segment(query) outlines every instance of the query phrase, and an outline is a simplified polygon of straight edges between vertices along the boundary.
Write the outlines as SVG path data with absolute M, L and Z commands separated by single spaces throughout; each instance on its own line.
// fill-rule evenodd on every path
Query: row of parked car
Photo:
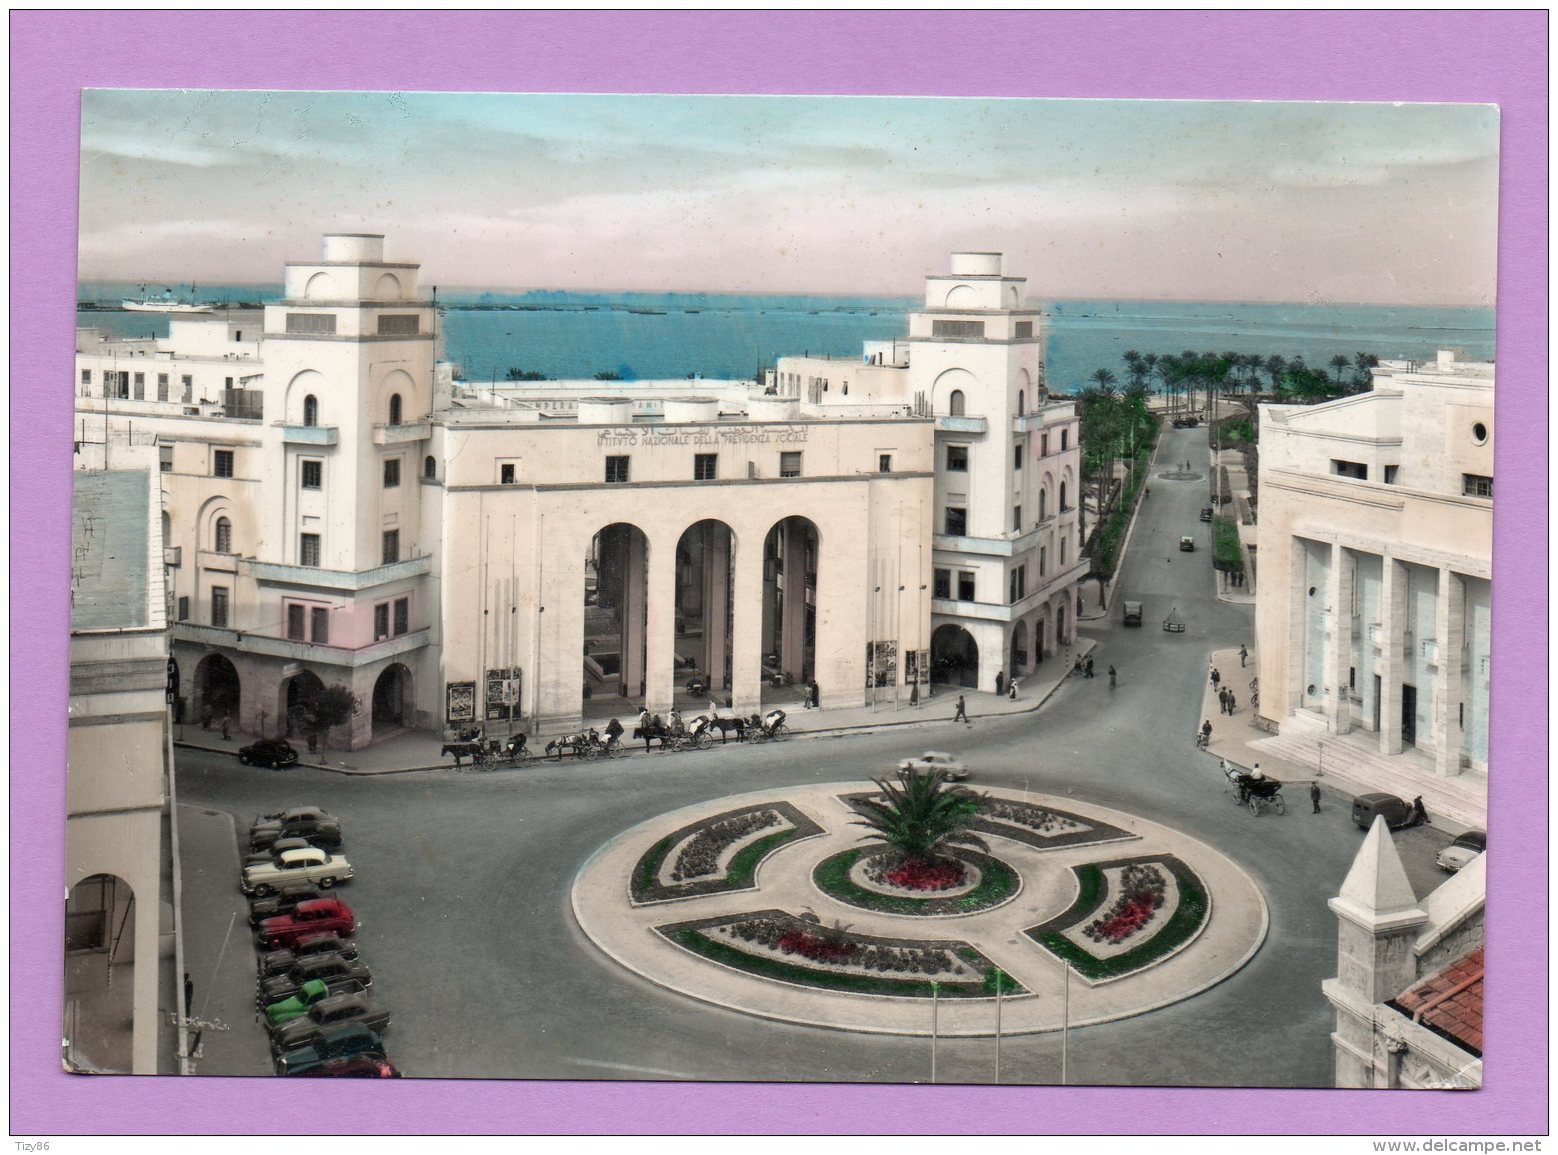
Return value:
M 258 953 L 256 1010 L 267 1030 L 277 1074 L 336 1077 L 398 1077 L 399 1072 L 387 1058 L 382 1036 L 391 1023 L 388 1012 L 372 995 L 373 976 L 360 958 L 355 936 L 359 924 L 351 908 L 332 891 L 336 884 L 354 877 L 350 863 L 340 853 L 343 841 L 339 820 L 318 807 L 305 806 L 258 816 L 250 829 L 241 886 L 250 897 L 250 920 Z

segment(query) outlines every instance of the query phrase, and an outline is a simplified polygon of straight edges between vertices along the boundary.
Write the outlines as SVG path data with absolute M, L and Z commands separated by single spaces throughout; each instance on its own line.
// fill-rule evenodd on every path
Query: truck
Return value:
M 1123 601 L 1123 625 L 1141 627 L 1143 619 L 1143 610 L 1141 601 Z

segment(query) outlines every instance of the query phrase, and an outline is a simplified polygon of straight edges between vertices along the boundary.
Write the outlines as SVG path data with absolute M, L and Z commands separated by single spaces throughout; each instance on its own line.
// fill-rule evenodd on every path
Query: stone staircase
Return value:
M 1299 771 L 1302 776 L 1320 775 L 1334 786 L 1343 786 L 1353 793 L 1388 792 L 1409 800 L 1420 794 L 1431 816 L 1446 819 L 1445 826 L 1487 828 L 1487 773 L 1470 769 L 1451 779 L 1437 775 L 1431 756 L 1409 748 L 1399 755 L 1381 755 L 1375 735 L 1363 731 L 1341 736 L 1328 734 L 1323 719 L 1302 713 L 1283 718 L 1279 735 L 1248 742 L 1250 750 L 1281 765 L 1276 773 Z

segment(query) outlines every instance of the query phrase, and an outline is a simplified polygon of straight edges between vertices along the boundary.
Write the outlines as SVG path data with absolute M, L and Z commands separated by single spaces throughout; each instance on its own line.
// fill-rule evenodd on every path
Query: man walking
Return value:
M 1241 665 L 1241 669 L 1245 667 L 1248 655 L 1248 650 L 1242 643 L 1239 650 L 1239 656 Z
M 1210 679 L 1211 685 L 1214 690 L 1218 690 L 1220 683 L 1220 673 L 1214 665 L 1210 673 Z
M 1320 813 L 1320 805 L 1321 791 L 1317 781 L 1312 780 L 1309 789 L 1309 793 L 1313 808 L 1313 813 Z
M 953 721 L 963 720 L 967 725 L 972 725 L 966 713 L 965 698 L 960 694 L 957 700 L 955 713 Z
M 1093 658 L 1089 654 L 1084 661 L 1084 678 L 1094 678 L 1093 667 Z
M 1230 716 L 1236 714 L 1236 696 L 1230 689 L 1227 693 L 1227 711 Z

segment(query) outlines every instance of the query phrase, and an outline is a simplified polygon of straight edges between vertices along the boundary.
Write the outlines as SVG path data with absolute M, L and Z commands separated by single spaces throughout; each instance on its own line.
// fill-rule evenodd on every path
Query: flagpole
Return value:
M 1069 1021 L 1069 1009 L 1070 969 L 1069 964 L 1063 963 L 1064 975 L 1063 1019 L 1062 1036 L 1062 1058 L 1061 1086 L 1067 1086 L 1067 1060 Z
M 937 1060 L 939 1001 L 938 1002 L 939 984 L 933 981 L 931 985 L 932 993 L 932 1040 L 931 1063 L 931 1083 L 935 1084 L 937 1080 Z
M 1001 1040 L 1002 988 L 1001 983 L 1002 973 L 998 967 L 994 973 L 996 992 L 995 1063 L 995 1084 L 1000 1084 Z

